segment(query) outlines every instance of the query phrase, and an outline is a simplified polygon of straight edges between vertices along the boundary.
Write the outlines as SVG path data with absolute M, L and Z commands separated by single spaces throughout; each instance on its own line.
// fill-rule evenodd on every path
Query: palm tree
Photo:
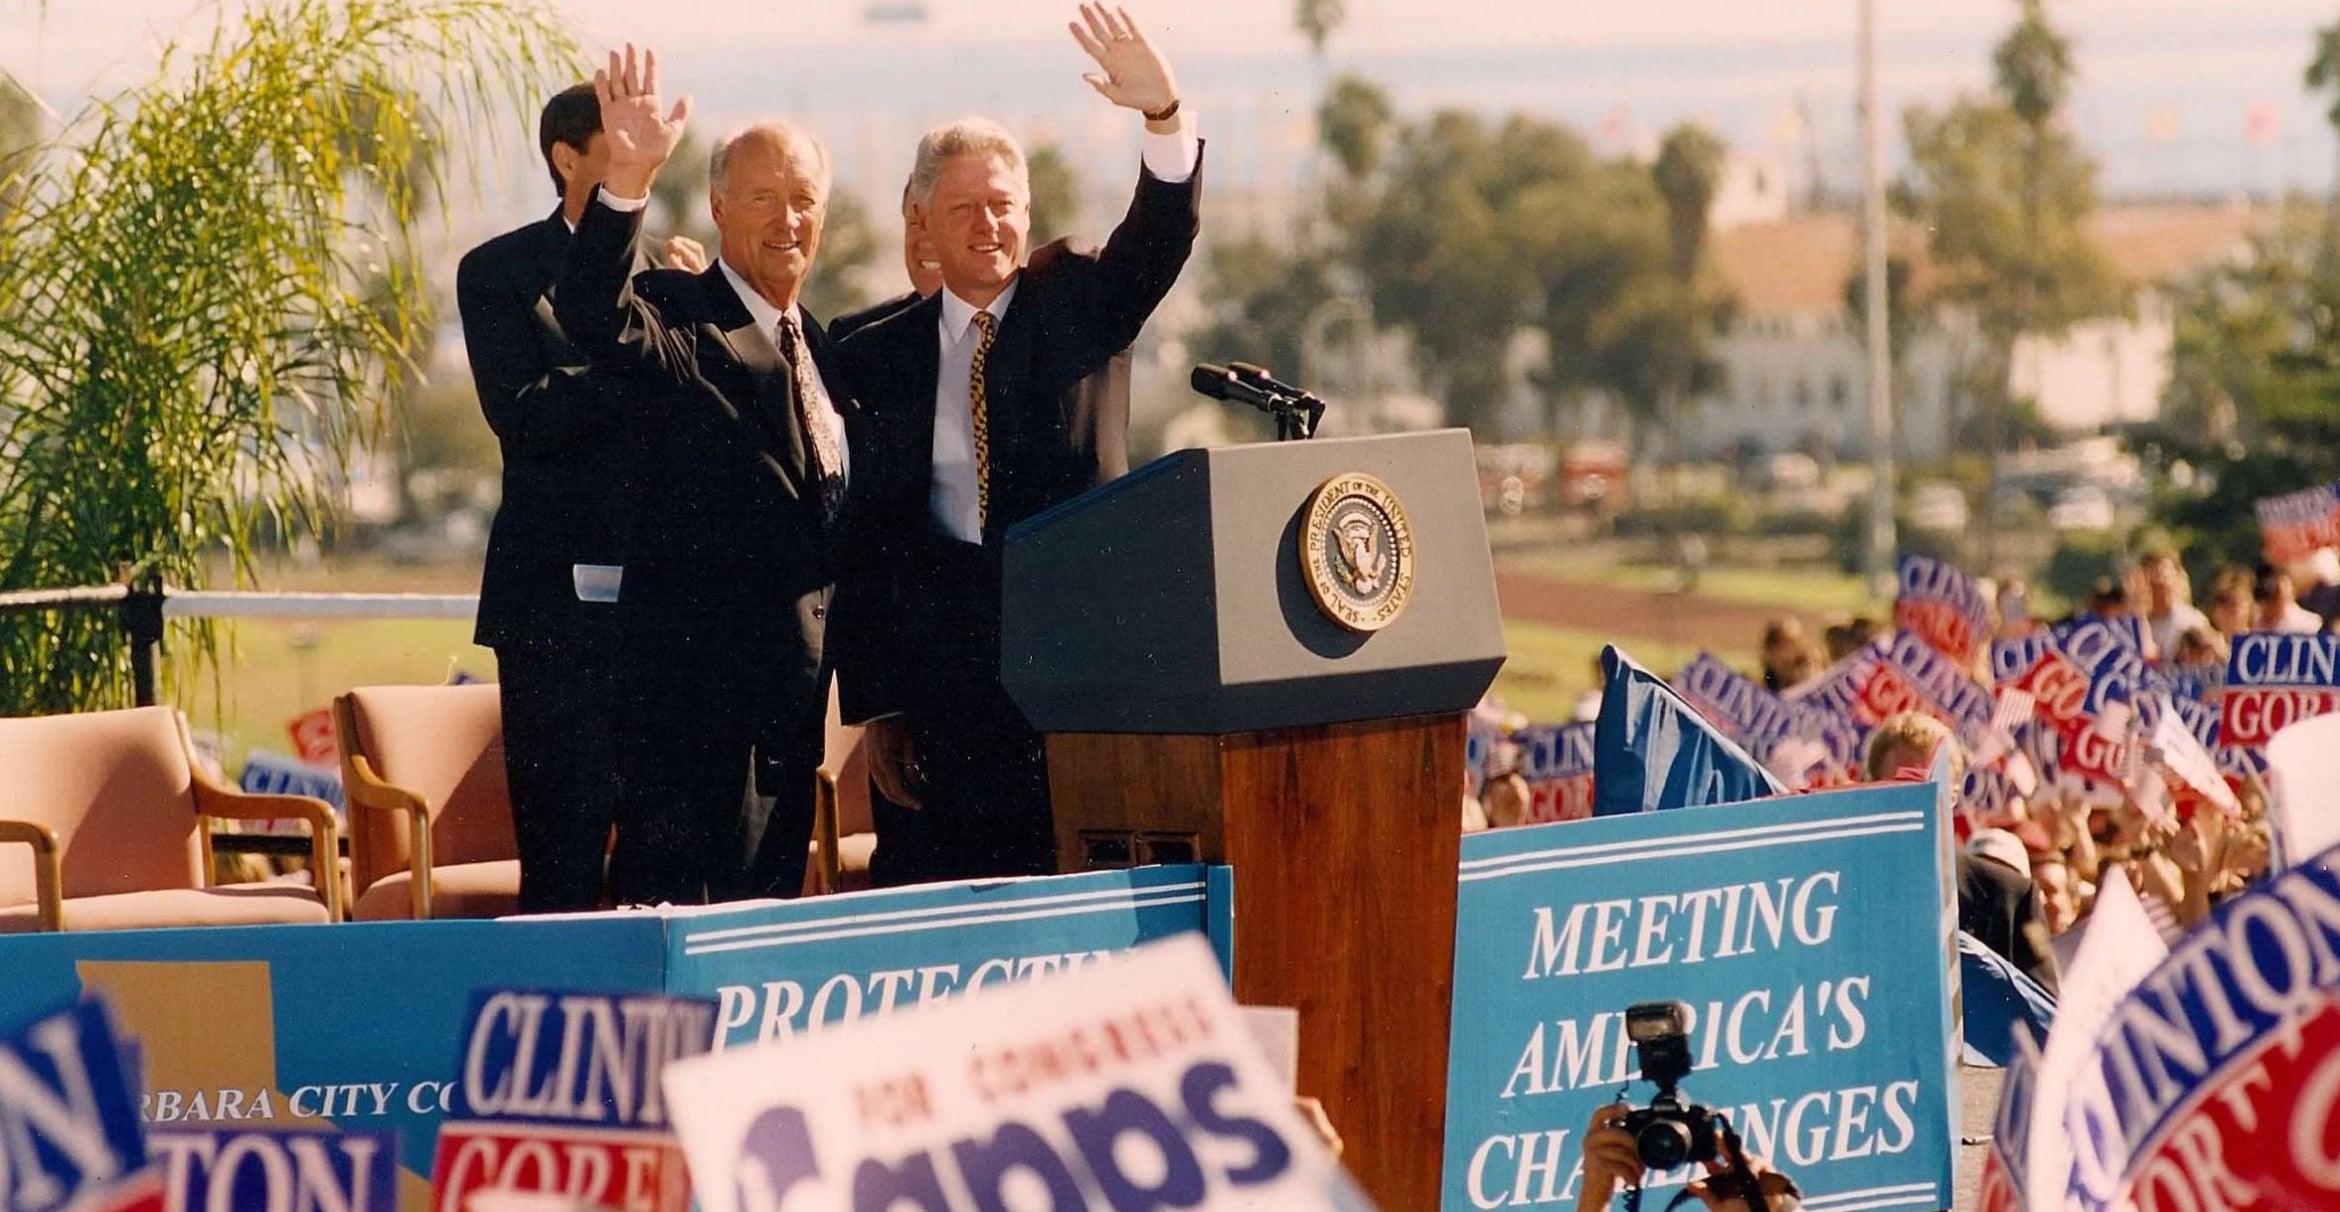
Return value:
M 427 204 L 445 194 L 443 157 L 430 154 L 433 130 L 524 130 L 548 89 L 574 79 L 580 56 L 544 8 L 511 0 L 263 0 L 223 22 L 204 46 L 168 48 L 152 82 L 84 108 L 20 179 L 19 205 L 0 216 L 0 590 L 112 582 L 122 573 L 202 586 L 208 561 L 225 556 L 238 583 L 251 583 L 264 546 L 327 526 L 353 455 L 381 436 L 409 349 L 421 348 L 429 292 L 412 237 Z M 0 715 L 118 705 L 130 697 L 128 659 L 106 616 L 66 613 L 0 617 Z M 181 632 L 197 668 L 215 655 L 210 631 Z

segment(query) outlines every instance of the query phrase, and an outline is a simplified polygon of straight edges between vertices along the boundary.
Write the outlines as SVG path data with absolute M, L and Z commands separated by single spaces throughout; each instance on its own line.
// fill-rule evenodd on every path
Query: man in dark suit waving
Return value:
M 1168 65 L 1127 14 L 1085 5 L 1071 32 L 1101 70 L 1084 78 L 1112 103 L 1145 115 L 1144 168 L 1130 209 L 1101 251 L 1026 261 L 1030 190 L 1023 151 L 998 124 L 976 118 L 944 125 L 922 139 L 911 183 L 912 201 L 942 268 L 943 291 L 861 329 L 843 344 L 846 373 L 872 417 L 857 541 L 841 608 L 840 669 L 843 711 L 850 722 L 869 721 L 878 843 L 871 874 L 880 883 L 1044 873 L 1055 867 L 1044 748 L 999 685 L 1000 545 L 1008 527 L 1126 471 L 1126 396 L 1117 416 L 1079 385 L 1129 345 L 1180 274 L 1197 235 L 1200 150 Z
M 554 320 L 552 295 L 574 227 L 607 169 L 607 148 L 593 87 L 581 83 L 551 97 L 539 120 L 539 146 L 562 203 L 552 214 L 473 248 L 458 265 L 458 303 L 476 390 L 503 457 L 503 492 L 484 563 L 475 641 L 498 651 L 505 756 L 521 865 L 520 910 L 533 913 L 590 910 L 600 902 L 618 782 L 611 730 L 616 601 L 631 492 L 631 444 L 624 430 L 629 388 L 618 376 L 592 368 Z M 671 268 L 704 268 L 704 253 L 693 240 L 669 239 L 662 258 Z
M 710 202 L 721 245 L 718 265 L 706 273 L 628 272 L 651 182 L 681 136 L 689 99 L 662 113 L 655 58 L 629 48 L 595 79 L 610 154 L 605 185 L 581 218 L 556 299 L 559 322 L 596 362 L 637 376 L 649 403 L 636 414 L 644 485 L 620 598 L 626 777 L 611 882 L 620 903 L 695 902 L 796 893 L 803 878 L 829 673 L 823 642 L 859 415 L 829 364 L 827 341 L 797 300 L 819 245 L 831 181 L 826 149 L 788 122 L 757 123 L 717 143 L 710 157 Z M 746 793 L 752 767 L 770 804 Z

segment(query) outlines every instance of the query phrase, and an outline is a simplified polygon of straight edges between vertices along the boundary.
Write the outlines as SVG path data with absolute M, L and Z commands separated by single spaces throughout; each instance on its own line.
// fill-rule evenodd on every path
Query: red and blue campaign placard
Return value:
M 2261 749 L 2279 730 L 2295 721 L 2325 714 L 2340 707 L 2340 636 L 2272 633 L 2251 633 L 2234 638 L 2226 686 L 2221 698 L 2221 743 L 2227 746 Z
M 1927 557 L 1911 555 L 1903 557 L 1899 569 L 1899 586 L 1893 613 L 1896 627 L 1915 633 L 1936 651 L 1961 666 L 1967 666 L 1990 633 L 1990 609 L 1978 583 L 1964 571 L 1951 563 Z
M 434 1205 L 462 1208 L 477 1191 L 556 1194 L 576 1203 L 631 1212 L 687 1212 L 690 1202 L 687 1176 L 668 1119 L 660 1080 L 670 1062 L 707 1052 L 714 1041 L 716 1008 L 712 1001 L 656 995 L 499 990 L 477 994 L 468 1019 L 450 1118 L 440 1126 L 433 1170 Z
M 2286 565 L 2302 561 L 2322 547 L 2340 546 L 2340 485 L 2326 484 L 2256 501 L 2254 507 L 2260 524 L 2266 558 L 2277 565 Z
M 157 1130 L 147 1134 L 148 1150 L 164 1187 L 166 1212 L 206 1212 L 226 1208 L 239 1212 L 389 1212 L 397 1207 L 398 1145 L 395 1132 L 248 1128 L 200 1130 Z
M 0 1207 L 13 1212 L 105 1212 L 161 1210 L 161 1186 L 147 1170 L 147 1153 L 139 1121 L 136 1085 L 105 1009 L 93 1000 L 38 1018 L 0 1041 Z
M 1532 824 L 1586 819 L 1594 814 L 1595 762 L 1594 724 L 1588 723 L 1527 727 L 1516 732 L 1512 738 L 1520 754 L 1520 771 L 1531 792 L 1524 823 Z
M 2328 850 L 2225 902 L 2170 949 L 2169 957 L 2127 992 L 2095 1035 L 2093 1049 L 2070 1083 L 2061 1126 L 2073 1149 L 2070 1199 L 2088 1212 L 2130 1208 L 2150 1212 L 2219 1208 L 2239 1212 L 2340 1208 L 2340 1149 L 2336 1149 L 2332 1111 L 2340 1096 L 2340 850 Z

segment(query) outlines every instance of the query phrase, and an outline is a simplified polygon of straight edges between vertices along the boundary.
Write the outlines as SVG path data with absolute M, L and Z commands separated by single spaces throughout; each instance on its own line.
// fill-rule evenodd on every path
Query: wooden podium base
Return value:
M 1451 714 L 1217 736 L 1074 733 L 1051 735 L 1046 743 L 1062 871 L 1196 860 L 1233 865 L 1235 995 L 1241 1003 L 1299 1009 L 1299 1094 L 1319 1098 L 1347 1147 L 1343 1163 L 1386 1212 L 1423 1212 L 1438 1207 L 1443 1146 L 1465 737 L 1462 716 Z

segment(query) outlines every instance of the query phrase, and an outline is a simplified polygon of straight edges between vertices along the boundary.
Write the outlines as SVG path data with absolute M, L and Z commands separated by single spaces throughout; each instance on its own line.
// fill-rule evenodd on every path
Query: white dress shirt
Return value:
M 974 451 L 971 384 L 972 357 L 981 335 L 972 322 L 978 309 L 994 316 L 994 341 L 1017 290 L 1019 280 L 1011 280 L 1003 292 L 981 310 L 944 287 L 938 331 L 940 357 L 933 433 L 930 513 L 939 532 L 964 542 L 981 543 L 982 537 Z M 1178 131 L 1169 134 L 1145 133 L 1141 162 L 1154 177 L 1170 185 L 1190 180 L 1200 160 L 1199 138 L 1192 123 L 1182 123 Z

